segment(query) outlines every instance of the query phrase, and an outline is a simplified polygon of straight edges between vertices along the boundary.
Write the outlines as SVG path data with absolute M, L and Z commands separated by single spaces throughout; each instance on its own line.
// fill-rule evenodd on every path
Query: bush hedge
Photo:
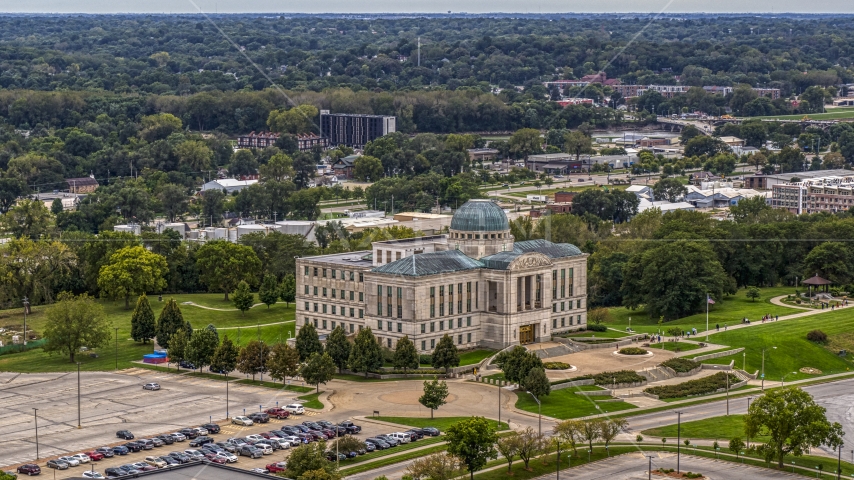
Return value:
M 626 347 L 620 349 L 617 353 L 624 355 L 645 355 L 650 352 L 642 348 L 636 347 Z
M 563 362 L 544 362 L 543 364 L 545 369 L 550 370 L 562 370 L 571 368 L 570 364 Z
M 819 330 L 813 330 L 808 332 L 806 337 L 809 341 L 817 343 L 823 344 L 827 343 L 827 335 L 823 331 Z
M 588 324 L 586 328 L 586 330 L 596 332 L 605 332 L 607 331 L 607 327 L 605 325 L 601 324 Z
M 656 395 L 661 399 L 677 398 L 689 396 L 707 395 L 713 393 L 719 389 L 726 388 L 727 384 L 727 376 L 729 376 L 729 384 L 730 386 L 740 381 L 735 375 L 719 372 L 707 377 L 689 381 L 674 385 L 666 385 L 644 388 L 644 392 Z
M 621 370 L 623 371 L 603 372 L 598 374 L 592 375 L 592 377 L 596 385 L 611 385 L 614 383 L 620 384 L 625 383 L 636 383 L 645 381 L 646 379 L 632 370 Z
M 701 363 L 688 359 L 682 358 L 673 358 L 661 363 L 660 365 L 668 367 L 672 369 L 678 373 L 686 373 L 691 371 L 701 366 Z

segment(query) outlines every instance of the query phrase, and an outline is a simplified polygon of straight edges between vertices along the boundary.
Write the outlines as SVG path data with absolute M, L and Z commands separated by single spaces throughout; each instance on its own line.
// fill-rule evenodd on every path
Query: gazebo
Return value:
M 813 277 L 802 281 L 802 284 L 808 285 L 810 288 L 810 298 L 812 297 L 811 292 L 811 288 L 816 288 L 817 292 L 820 287 L 824 287 L 825 293 L 828 289 L 828 286 L 832 284 L 832 282 L 828 280 L 818 276 L 817 272 Z

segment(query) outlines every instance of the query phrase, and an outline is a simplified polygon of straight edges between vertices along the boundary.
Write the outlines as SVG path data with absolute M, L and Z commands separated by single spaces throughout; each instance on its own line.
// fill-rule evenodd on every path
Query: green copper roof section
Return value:
M 372 269 L 371 271 L 375 273 L 394 275 L 412 276 L 416 277 L 421 276 L 449 273 L 485 267 L 482 262 L 468 257 L 458 250 L 443 251 L 413 255 Z
M 502 231 L 509 230 L 509 225 L 507 217 L 505 213 L 500 206 L 490 200 L 484 199 L 474 199 L 468 201 L 454 213 L 450 227 L 451 230 L 466 231 Z
M 483 262 L 486 268 L 498 270 L 507 270 L 511 262 L 523 254 L 521 253 L 513 251 L 508 252 L 502 252 L 481 258 L 480 262 Z
M 574 245 L 565 243 L 556 244 L 546 240 L 540 239 L 532 240 L 517 242 L 514 243 L 513 251 L 520 253 L 536 252 L 541 253 L 551 258 L 558 258 L 582 255 L 580 249 Z

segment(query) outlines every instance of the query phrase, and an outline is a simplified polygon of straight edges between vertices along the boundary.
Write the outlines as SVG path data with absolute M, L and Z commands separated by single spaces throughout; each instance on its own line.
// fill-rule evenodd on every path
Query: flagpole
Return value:
M 707 292 L 706 311 L 706 342 L 708 342 L 709 322 L 709 302 L 710 298 L 708 293 Z

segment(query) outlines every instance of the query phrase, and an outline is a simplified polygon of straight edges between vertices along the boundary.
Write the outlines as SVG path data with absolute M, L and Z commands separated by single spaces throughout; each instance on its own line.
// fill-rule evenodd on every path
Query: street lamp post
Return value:
M 784 375 L 783 376 L 781 379 L 781 387 L 785 386 L 784 385 L 784 381 L 787 376 L 791 374 L 794 375 L 798 373 L 796 372 L 792 372 Z
M 24 348 L 27 344 L 27 315 L 30 304 L 28 297 L 25 296 L 22 301 L 24 309 L 24 318 L 23 341 Z
M 115 333 L 115 369 L 117 372 L 118 368 L 118 362 L 117 358 L 118 346 L 117 348 L 118 342 L 118 327 L 114 327 Z
M 230 417 L 229 416 L 229 396 L 228 383 L 229 385 L 227 372 L 224 372 L 226 388 L 226 417 L 227 421 Z
M 649 455 L 647 455 L 648 461 L 648 480 L 651 480 L 651 461 L 653 457 Z
M 753 397 L 752 396 L 748 396 L 747 399 L 747 414 L 749 414 L 750 402 L 751 401 Z M 747 436 L 747 448 L 751 447 L 750 446 L 749 444 L 750 438 L 751 437 Z
M 680 472 L 680 457 L 681 449 L 680 451 L 681 435 L 681 416 L 682 412 L 676 411 L 677 417 L 677 474 L 681 473 Z
M 534 398 L 538 405 L 538 435 L 541 435 L 541 403 L 539 399 L 532 393 L 530 391 L 526 391 Z
M 38 418 L 37 414 L 38 408 L 33 408 L 34 412 L 35 428 L 36 450 L 36 458 L 38 461 L 39 457 L 39 451 L 38 430 Z
M 728 372 L 724 375 L 726 375 L 726 416 L 729 416 L 729 374 Z
M 77 362 L 77 376 L 78 390 L 77 395 L 78 411 L 78 422 L 77 429 L 83 428 L 81 426 L 81 405 L 80 396 L 81 392 L 80 385 L 80 370 L 81 362 Z
M 841 453 L 843 446 L 842 442 L 837 446 L 838 454 L 837 477 L 837 480 L 839 480 L 841 475 Z

